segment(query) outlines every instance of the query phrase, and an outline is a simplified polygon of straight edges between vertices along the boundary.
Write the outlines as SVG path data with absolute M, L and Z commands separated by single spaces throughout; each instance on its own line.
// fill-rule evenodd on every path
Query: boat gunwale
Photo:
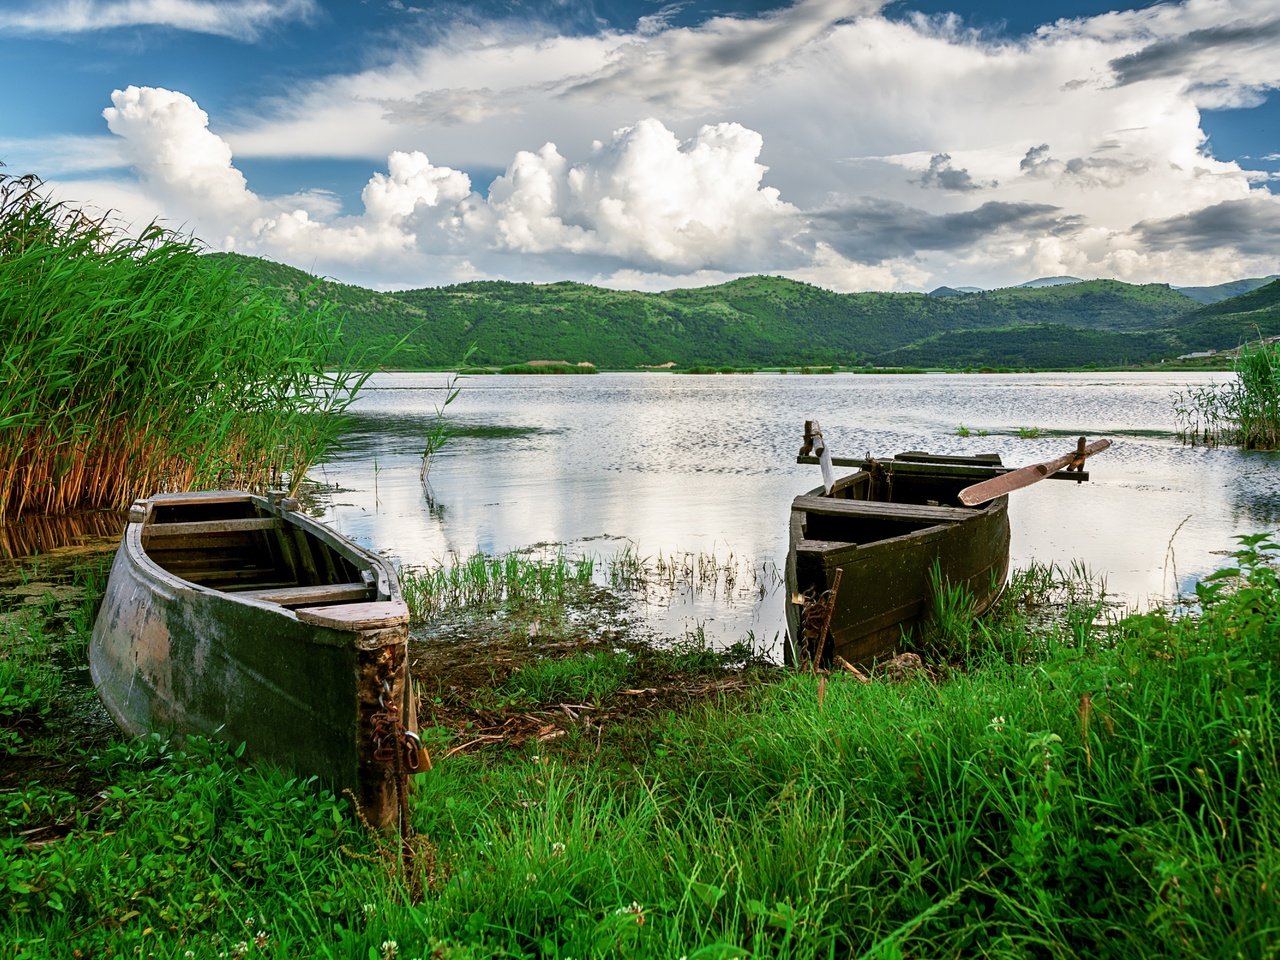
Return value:
M 129 519 L 122 538 L 132 562 L 151 578 L 180 590 L 194 590 L 303 623 L 310 622 L 296 614 L 297 609 L 254 597 L 250 594 L 223 590 L 186 579 L 171 571 L 151 557 L 142 540 L 147 528 L 154 525 L 154 506 L 198 504 L 250 503 L 270 516 L 291 524 L 317 539 L 361 568 L 370 570 L 376 581 L 370 585 L 385 602 L 397 604 L 402 610 L 377 629 L 392 629 L 408 624 L 409 612 L 403 600 L 397 580 L 387 560 L 329 529 L 319 521 L 299 511 L 278 509 L 268 498 L 245 491 L 203 491 L 198 493 L 157 494 L 137 503 L 135 507 L 146 505 L 144 517 L 139 520 Z M 369 630 L 325 627 L 343 634 L 359 634 Z M 340 603 L 331 606 L 340 607 L 350 604 Z
M 842 499 L 828 495 L 823 485 L 798 495 L 792 500 L 789 536 L 791 551 L 802 551 L 826 558 L 839 551 L 864 551 L 882 545 L 898 545 L 911 538 L 925 534 L 938 528 L 961 530 L 983 517 L 1007 511 L 1008 495 L 997 497 L 977 507 L 963 509 L 970 512 L 970 516 L 934 522 L 921 521 L 922 525 L 891 537 L 880 538 L 864 542 L 806 538 L 799 535 L 801 525 L 811 512 L 806 506 L 796 506 L 802 498 L 813 497 L 835 500 Z M 839 478 L 832 491 L 850 485 L 870 472 L 864 469 Z M 825 548 L 804 548 L 804 544 L 831 544 Z M 880 501 L 860 501 L 874 505 Z M 885 517 L 896 521 L 901 518 Z

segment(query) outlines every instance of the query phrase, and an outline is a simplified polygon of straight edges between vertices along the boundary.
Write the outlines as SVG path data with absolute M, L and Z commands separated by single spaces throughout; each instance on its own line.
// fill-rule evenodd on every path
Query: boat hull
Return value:
M 208 736 L 243 745 L 252 760 L 276 764 L 355 796 L 366 819 L 381 829 L 393 824 L 398 813 L 403 755 L 385 746 L 388 704 L 403 725 L 413 726 L 414 713 L 408 683 L 408 615 L 389 564 L 295 512 L 277 509 L 260 497 L 247 499 L 255 515 L 280 524 L 268 536 L 289 539 L 291 550 L 311 549 L 318 582 L 331 565 L 337 579 L 359 572 L 368 592 L 351 602 L 295 608 L 252 596 L 253 580 L 236 582 L 239 593 L 180 577 L 148 553 L 153 544 L 157 555 L 181 553 L 189 565 L 209 550 L 188 542 L 179 549 L 167 547 L 172 540 L 201 540 L 201 534 L 163 539 L 148 535 L 155 505 L 175 502 L 158 497 L 144 503 L 143 518 L 129 522 L 116 555 L 88 652 L 94 686 L 116 724 L 130 735 Z M 323 582 L 297 588 L 315 597 L 340 595 Z M 233 564 L 220 560 L 224 578 L 237 574 Z M 258 590 L 277 597 L 289 590 Z M 207 502 L 201 517 L 216 512 Z
M 973 599 L 975 614 L 987 612 L 1002 591 L 1008 572 L 1010 535 L 1006 496 L 975 509 L 951 506 L 954 496 L 967 481 L 930 476 L 918 465 L 912 474 L 886 486 L 864 470 L 838 481 L 829 498 L 820 488 L 796 498 L 791 511 L 786 576 L 792 602 L 786 604 L 790 642 L 786 657 L 792 662 L 838 658 L 860 665 L 893 655 L 914 641 L 932 612 L 934 566 L 946 584 L 964 587 Z M 830 611 L 829 631 L 821 648 L 812 628 L 805 630 L 805 603 L 793 602 L 800 596 L 811 602 L 833 588 L 839 573 L 840 581 Z M 877 500 L 891 492 L 892 500 Z

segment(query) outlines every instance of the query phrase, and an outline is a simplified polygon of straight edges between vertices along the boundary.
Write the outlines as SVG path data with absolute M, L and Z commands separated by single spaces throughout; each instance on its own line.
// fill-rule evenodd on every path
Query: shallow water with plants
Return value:
M 1080 434 L 1113 439 L 1111 450 L 1089 461 L 1089 483 L 1044 482 L 1010 497 L 1013 564 L 1081 562 L 1106 582 L 1109 595 L 1135 608 L 1190 592 L 1198 579 L 1216 569 L 1232 536 L 1280 526 L 1280 453 L 1182 446 L 1174 402 L 1189 383 L 1209 386 L 1230 380 L 1230 374 L 1189 372 L 1149 373 L 798 376 L 762 371 L 750 377 L 682 377 L 667 373 L 601 374 L 591 377 L 464 377 L 446 418 L 457 434 L 432 455 L 428 489 L 419 480 L 422 442 L 450 380 L 446 374 L 377 374 L 358 399 L 343 446 L 311 473 L 329 487 L 311 505 L 342 532 L 410 564 L 455 563 L 477 553 L 493 556 L 548 543 L 571 558 L 593 557 L 602 584 L 612 558 L 709 557 L 738 566 L 734 590 L 678 590 L 648 598 L 649 617 L 656 631 L 678 635 L 700 630 L 726 644 L 751 634 L 769 640 L 782 632 L 786 519 L 791 498 L 819 484 L 818 470 L 794 463 L 805 419 L 818 419 L 837 455 L 857 457 L 920 449 L 961 456 L 995 450 L 1010 465 L 1039 462 L 1069 451 Z

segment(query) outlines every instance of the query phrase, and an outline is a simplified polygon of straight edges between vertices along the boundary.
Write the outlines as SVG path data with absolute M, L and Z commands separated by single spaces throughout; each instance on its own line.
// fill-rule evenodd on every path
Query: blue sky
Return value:
M 137 225 L 158 218 L 216 248 L 266 256 L 348 282 L 400 289 L 487 277 L 546 282 L 565 278 L 642 290 L 706 284 L 750 273 L 782 274 L 838 290 L 1000 286 L 1050 274 L 1201 285 L 1280 271 L 1280 8 L 1271 0 L 1191 0 L 1163 3 L 865 0 L 659 3 L 635 0 L 451 3 L 391 0 L 10 0 L 0 6 L 0 77 L 11 92 L 0 114 L 0 158 L 9 174 L 38 173 L 58 196 Z

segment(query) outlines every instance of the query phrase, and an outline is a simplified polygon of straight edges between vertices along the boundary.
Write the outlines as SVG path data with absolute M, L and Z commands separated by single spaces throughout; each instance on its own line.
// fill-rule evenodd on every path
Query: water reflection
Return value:
M 43 515 L 31 516 L 0 524 L 0 560 L 73 552 L 108 550 L 117 546 L 125 525 L 124 514 L 107 511 L 88 512 L 55 516 Z
M 874 375 L 870 376 L 603 374 L 591 377 L 478 377 L 465 379 L 448 418 L 463 431 L 432 459 L 430 501 L 418 478 L 423 440 L 445 395 L 446 374 L 379 374 L 359 402 L 346 445 L 314 474 L 339 488 L 321 511 L 342 532 L 408 563 L 426 563 L 477 552 L 500 553 L 540 543 L 563 544 L 566 553 L 605 557 L 629 544 L 643 553 L 712 552 L 780 566 L 785 554 L 786 516 L 791 497 L 817 483 L 816 469 L 793 463 L 804 419 L 817 418 L 839 454 L 857 456 L 920 448 L 953 455 L 997 451 L 1008 464 L 1035 462 L 1066 452 L 1077 434 L 1115 439 L 1112 449 L 1090 462 L 1091 483 L 1045 482 L 1012 497 L 1013 562 L 1080 560 L 1107 580 L 1108 589 L 1136 606 L 1168 595 L 1216 569 L 1235 534 L 1274 528 L 1280 520 L 1280 464 L 1275 455 L 1180 446 L 1174 438 L 1173 396 L 1188 385 L 1222 380 L 1223 374 Z M 781 629 L 783 597 L 776 589 L 759 602 L 694 602 L 659 617 L 664 630 L 704 629 L 732 641 L 751 629 L 760 637 Z M 1020 439 L 1019 428 L 1038 428 L 1038 437 Z M 486 436 L 491 427 L 508 428 L 506 436 Z

